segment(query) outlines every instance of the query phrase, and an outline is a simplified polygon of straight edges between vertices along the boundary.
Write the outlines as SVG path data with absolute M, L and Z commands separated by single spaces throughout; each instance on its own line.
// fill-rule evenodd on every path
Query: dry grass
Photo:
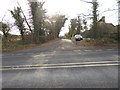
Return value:
M 119 45 L 120 45 L 120 44 L 117 44 L 119 43 L 118 42 L 106 39 L 105 40 L 101 39 L 93 40 L 85 40 L 84 38 L 84 40 L 77 42 L 78 47 L 79 46 L 91 48 L 91 47 L 94 48 L 100 48 L 113 47 L 118 47 L 118 45 Z

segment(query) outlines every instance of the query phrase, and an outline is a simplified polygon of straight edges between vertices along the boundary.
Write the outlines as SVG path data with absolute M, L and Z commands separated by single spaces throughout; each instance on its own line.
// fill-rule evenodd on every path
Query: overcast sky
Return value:
M 52 15 L 56 13 L 59 13 L 64 14 L 69 18 L 73 18 L 82 13 L 87 15 L 91 13 L 92 9 L 92 4 L 86 3 L 79 0 L 43 0 L 46 2 L 44 8 L 47 9 L 47 13 L 48 15 Z M 102 18 L 100 17 L 105 16 L 106 18 L 106 22 L 109 23 L 113 23 L 115 25 L 119 24 L 118 23 L 118 12 L 117 10 L 104 12 L 105 11 L 109 9 L 115 9 L 119 8 L 117 6 L 117 0 L 97 0 L 99 4 L 98 11 L 99 9 L 99 18 Z M 22 8 L 26 14 L 27 16 L 28 10 L 28 4 L 27 0 L 2 0 L 2 2 L 0 4 L 0 21 L 1 21 L 3 17 L 3 21 L 7 21 L 12 23 L 14 22 L 12 18 L 11 20 L 11 15 L 9 11 L 7 10 L 13 10 L 17 5 L 17 1 L 19 2 L 22 7 Z M 91 0 L 85 0 L 88 1 L 93 1 Z M 15 32 L 13 33 L 15 33 L 19 32 L 17 31 Z

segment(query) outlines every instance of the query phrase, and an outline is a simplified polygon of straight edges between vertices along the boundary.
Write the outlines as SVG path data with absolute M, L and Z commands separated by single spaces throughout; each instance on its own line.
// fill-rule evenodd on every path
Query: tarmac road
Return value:
M 75 45 L 71 40 L 66 39 L 62 39 L 62 40 L 56 42 L 51 45 L 47 46 L 39 47 L 31 49 L 25 50 L 21 50 L 7 53 L 3 53 L 2 60 L 2 84 L 3 88 L 118 88 L 118 62 L 119 64 L 118 57 L 118 48 L 103 48 L 105 49 L 97 48 L 86 48 L 79 46 Z

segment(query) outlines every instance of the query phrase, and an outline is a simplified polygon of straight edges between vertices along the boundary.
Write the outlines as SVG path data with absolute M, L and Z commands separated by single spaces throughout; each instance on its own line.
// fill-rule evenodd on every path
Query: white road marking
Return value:
M 23 65 L 9 66 L 0 66 L 0 67 L 4 68 L 9 67 L 28 67 L 41 66 L 49 66 L 62 65 L 73 65 L 86 64 L 93 64 L 106 63 L 116 63 L 120 62 L 120 61 L 98 61 L 94 62 L 85 62 L 71 63 L 65 63 L 51 64 L 43 64 L 29 65 Z
M 107 66 L 116 66 L 120 65 L 120 64 L 92 64 L 90 65 L 80 65 L 66 66 L 61 66 L 47 67 L 35 67 L 21 68 L 12 68 L 0 69 L 1 70 L 20 70 L 33 69 L 50 69 L 63 68 L 77 68 L 90 67 L 94 67 Z

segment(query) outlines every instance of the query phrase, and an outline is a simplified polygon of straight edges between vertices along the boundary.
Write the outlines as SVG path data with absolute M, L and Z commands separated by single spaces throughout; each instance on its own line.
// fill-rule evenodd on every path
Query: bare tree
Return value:
M 70 22 L 71 22 L 69 30 L 69 33 L 67 33 L 71 36 L 72 36 L 76 33 L 77 29 L 77 19 L 75 18 L 76 19 L 71 19 Z
M 10 11 L 12 15 L 15 20 L 15 24 L 19 29 L 21 36 L 23 43 L 24 41 L 24 33 L 25 29 L 24 22 L 24 17 L 23 19 L 21 15 L 21 11 L 20 7 L 15 8 L 13 11 Z
M 2 22 L 0 22 L 0 31 L 4 32 L 3 33 L 3 35 L 6 39 L 8 37 L 10 29 L 9 25 Z
M 31 26 L 30 26 L 24 13 L 21 6 L 20 6 L 19 2 L 17 2 L 20 8 L 21 12 L 23 15 L 26 23 L 30 31 L 32 32 Z
M 50 19 L 49 17 L 50 21 L 50 22 L 52 26 L 51 26 L 53 30 L 50 31 L 54 34 L 54 38 L 58 38 L 59 36 L 59 32 L 60 34 L 61 29 L 64 25 L 66 20 L 67 20 L 66 16 L 61 14 L 57 14 L 53 15 Z

